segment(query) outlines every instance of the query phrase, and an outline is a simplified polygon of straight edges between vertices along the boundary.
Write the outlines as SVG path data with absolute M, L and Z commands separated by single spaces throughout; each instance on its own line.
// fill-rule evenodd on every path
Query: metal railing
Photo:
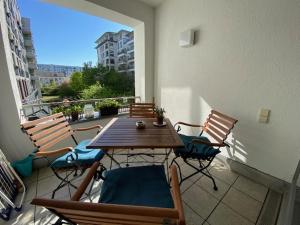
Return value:
M 105 100 L 116 100 L 120 105 L 119 110 L 118 108 L 118 113 L 124 113 L 129 112 L 129 107 L 130 103 L 136 102 L 140 102 L 141 100 L 140 96 L 130 96 L 128 97 L 104 98 L 100 99 L 78 100 L 71 100 L 66 103 L 67 102 L 55 102 L 47 103 L 29 104 L 23 105 L 21 110 L 21 114 L 22 120 L 27 119 L 32 116 L 36 116 L 41 117 L 51 115 L 54 108 L 57 107 L 62 106 L 66 108 L 67 108 L 72 105 L 79 105 L 92 104 L 94 108 L 96 108 L 96 104 L 101 102 Z M 96 114 L 98 115 L 94 117 L 100 116 L 101 115 Z M 83 117 L 83 115 L 80 116 Z

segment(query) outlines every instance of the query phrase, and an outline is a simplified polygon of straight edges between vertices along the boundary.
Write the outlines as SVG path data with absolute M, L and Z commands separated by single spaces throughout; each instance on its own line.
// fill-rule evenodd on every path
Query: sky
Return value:
M 95 41 L 104 33 L 110 31 L 115 32 L 121 29 L 132 30 L 131 28 L 102 18 L 93 16 L 69 9 L 36 0 L 17 0 L 21 13 L 22 17 L 27 17 L 31 19 L 31 27 L 37 58 L 37 62 L 40 64 L 52 64 L 78 66 L 82 66 L 84 62 L 92 61 L 95 65 L 97 61 L 97 55 L 95 47 Z

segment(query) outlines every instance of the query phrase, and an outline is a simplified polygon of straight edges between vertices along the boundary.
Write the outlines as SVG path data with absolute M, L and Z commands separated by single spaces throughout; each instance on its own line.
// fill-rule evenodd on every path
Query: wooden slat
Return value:
M 38 141 L 37 140 L 44 137 L 49 134 L 53 133 L 53 132 L 65 127 L 68 127 L 69 125 L 69 123 L 67 122 L 62 122 L 64 123 L 60 123 L 48 129 L 42 131 L 32 136 L 31 135 L 31 139 L 34 141 Z
M 216 134 L 209 130 L 204 130 L 212 137 L 219 143 L 223 143 L 223 140 L 216 135 Z
M 179 136 L 169 120 L 165 118 L 165 122 L 168 124 L 164 127 L 156 127 L 152 124 L 157 120 L 152 118 L 142 118 L 146 125 L 146 129 L 137 129 L 135 123 L 142 119 L 137 118 L 119 118 L 113 121 L 100 132 L 91 142 L 86 148 L 104 148 L 108 149 L 119 148 L 125 149 L 126 148 L 171 148 L 182 147 L 184 146 Z
M 69 137 L 73 134 L 72 132 L 68 132 L 63 135 L 55 139 L 40 147 L 39 146 L 39 151 L 44 151 L 48 149 L 54 145 L 62 140 L 63 140 Z
M 216 122 L 212 120 L 209 120 L 205 123 L 209 125 L 211 124 L 217 128 L 221 130 L 225 133 L 228 133 L 229 129 L 227 127 L 223 126 L 218 123 L 216 123 Z
M 34 127 L 27 130 L 26 131 L 27 134 L 32 135 L 32 134 L 42 130 L 43 129 L 45 129 L 51 127 L 64 121 L 66 121 L 65 117 L 63 117 L 58 119 L 52 120 L 48 121 L 50 122 L 39 124 L 39 125 Z
M 153 222 L 147 221 L 147 218 L 143 219 L 145 220 L 138 221 L 134 221 L 134 217 L 129 220 L 121 219 L 120 219 L 117 217 L 111 218 L 93 217 L 86 216 L 85 214 L 81 215 L 65 214 L 64 215 L 68 218 L 69 218 L 73 221 L 81 221 L 90 224 L 99 224 L 99 222 L 104 223 L 111 224 L 115 224 L 134 225 L 142 225 L 140 224 L 147 225 L 159 225 L 163 224 L 165 217 L 161 218 L 160 221 L 156 222 Z M 175 224 L 175 222 L 173 219 L 173 224 Z
M 58 209 L 65 213 L 73 213 L 80 216 L 80 210 L 84 212 L 85 215 L 95 216 L 99 216 L 100 212 L 103 213 L 107 213 L 108 215 L 115 214 L 123 214 L 125 218 L 129 219 L 132 215 L 142 217 L 146 216 L 155 218 L 160 217 L 174 218 L 174 219 L 178 218 L 178 211 L 174 209 L 168 208 L 147 207 L 143 206 L 119 205 L 112 204 L 92 203 L 86 202 L 68 201 L 49 199 L 38 198 L 34 198 L 30 204 L 37 205 L 47 207 L 56 210 Z
M 209 130 L 214 133 L 218 136 L 223 140 L 227 137 L 227 134 L 225 134 L 219 130 L 212 126 L 207 125 L 206 128 L 208 130 Z
M 155 106 L 155 104 L 153 103 L 132 103 L 134 104 L 130 104 L 130 109 L 129 116 L 132 117 L 139 117 L 154 118 L 155 116 L 154 110 Z
M 32 121 L 27 122 L 22 124 L 21 125 L 22 128 L 26 129 L 35 125 L 46 121 L 52 119 L 58 118 L 63 116 L 63 113 L 56 113 L 58 114 L 54 114 L 50 116 L 45 117 Z
M 225 120 L 221 118 L 214 115 L 211 115 L 209 119 L 212 120 L 213 120 L 225 126 L 230 129 L 232 129 L 233 125 L 232 123 Z
M 126 214 L 126 212 L 115 213 L 111 212 L 112 213 L 106 212 L 86 210 L 82 209 L 83 210 L 61 208 L 53 207 L 50 208 L 54 209 L 62 214 L 70 216 L 81 216 L 83 215 L 87 217 L 94 218 L 110 219 L 117 218 L 121 220 L 132 221 L 136 221 L 141 222 L 145 221 L 155 223 L 160 223 L 162 218 L 170 218 L 166 215 L 156 216 L 154 211 L 152 216 L 146 215 L 148 216 L 142 215 L 138 212 L 134 213 L 130 215 Z M 173 217 L 169 219 L 178 219 L 178 215 L 177 213 L 177 217 Z M 126 206 L 124 205 L 114 205 L 117 207 L 122 206 Z M 177 212 L 174 208 L 173 210 Z M 158 208 L 161 209 L 165 209 L 163 208 Z M 145 207 L 139 206 L 143 208 Z M 74 202 L 77 203 L 79 202 Z
M 179 215 L 179 221 L 178 225 L 185 225 L 185 219 L 184 214 L 183 205 L 181 197 L 181 193 L 179 185 L 177 170 L 175 165 L 172 165 L 170 169 L 171 179 L 171 184 L 173 200 L 175 208 L 178 211 Z
M 232 123 L 236 123 L 237 121 L 237 120 L 224 114 L 219 112 L 215 110 L 210 111 L 213 113 L 211 114 L 214 114 L 218 116 L 231 122 Z
M 80 185 L 73 196 L 72 196 L 71 200 L 74 201 L 79 201 L 82 196 L 82 195 L 91 181 L 100 163 L 100 162 L 96 161 L 98 162 L 94 162 L 90 169 L 88 173 L 81 184 Z
M 35 143 L 36 146 L 41 146 L 48 142 L 52 141 L 54 139 L 63 135 L 68 132 L 70 132 L 71 128 L 69 127 L 65 127 L 61 129 L 60 130 L 45 137 L 41 139 L 40 139 L 37 141 Z

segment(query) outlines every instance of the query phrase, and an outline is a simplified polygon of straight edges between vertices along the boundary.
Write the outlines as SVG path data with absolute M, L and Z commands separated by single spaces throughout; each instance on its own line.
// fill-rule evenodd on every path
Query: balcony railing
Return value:
M 118 112 L 120 114 L 129 112 L 129 107 L 130 103 L 136 102 L 140 102 L 141 100 L 140 96 L 132 96 L 128 97 L 107 98 L 99 99 L 81 100 L 69 101 L 66 106 L 66 102 L 39 103 L 37 104 L 24 104 L 21 110 L 22 121 L 24 119 L 28 120 L 28 118 L 32 116 L 36 116 L 41 117 L 51 115 L 54 108 L 60 106 L 62 106 L 66 108 L 71 106 L 72 105 L 79 105 L 92 104 L 94 108 L 95 108 L 96 104 L 108 99 L 112 100 L 116 100 L 120 105 Z M 96 109 L 94 115 L 94 118 L 88 119 L 90 120 L 95 119 L 99 119 L 100 118 L 99 111 L 98 113 Z M 78 122 L 82 122 L 87 120 L 82 112 L 79 118 L 80 118 Z M 70 116 L 66 115 L 66 117 L 70 120 L 72 120 Z

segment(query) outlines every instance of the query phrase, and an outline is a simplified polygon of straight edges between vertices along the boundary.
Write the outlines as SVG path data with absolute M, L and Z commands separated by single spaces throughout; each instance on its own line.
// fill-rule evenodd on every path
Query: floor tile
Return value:
M 59 185 L 60 181 L 56 176 L 52 176 L 45 178 L 39 181 L 37 185 L 37 197 L 42 196 L 51 192 Z
M 232 187 L 234 187 L 239 190 L 249 195 L 259 201 L 262 202 L 264 201 L 268 190 L 268 188 L 260 184 L 254 182 L 242 176 L 239 176 L 239 177 Z
M 215 166 L 210 169 L 210 173 L 215 177 L 216 177 L 230 185 L 234 183 L 234 181 L 238 178 L 238 174 L 235 173 L 229 169 L 225 166 Z
M 58 217 L 45 208 L 43 207 L 36 206 L 35 217 L 35 225 L 46 225 L 53 224 L 57 221 Z
M 197 214 L 185 203 L 183 205 L 184 209 L 184 213 L 186 222 L 186 225 L 200 225 L 204 222 L 203 218 L 202 218 Z
M 196 185 L 194 185 L 188 189 L 182 196 L 183 199 L 186 204 L 191 208 L 199 215 L 203 218 L 206 218 L 211 212 L 217 204 L 218 200 L 213 196 Z
M 196 170 L 188 165 L 184 163 L 183 164 L 179 166 L 181 167 L 180 168 L 182 173 L 182 177 L 184 178 L 194 173 L 195 171 L 196 173 Z M 203 175 L 204 174 L 199 173 L 194 175 L 191 177 L 187 179 L 190 180 L 193 182 L 194 182 L 200 179 Z M 179 171 L 178 172 L 179 174 Z
M 54 174 L 51 168 L 49 167 L 46 167 L 39 169 L 38 175 L 38 179 L 39 181 L 45 178 L 47 178 L 51 176 L 54 176 Z
M 255 223 L 259 215 L 262 205 L 262 203 L 237 190 L 233 188 L 231 188 L 222 201 L 224 203 L 228 206 L 230 207 L 238 213 L 254 223 Z
M 7 225 L 29 225 L 34 225 L 34 218 L 35 206 L 28 204 L 27 205 L 23 205 L 22 210 L 19 212 L 12 210 L 9 221 L 5 221 L 1 219 L 0 220 L 0 224 Z
M 37 182 L 38 178 L 38 170 L 34 170 L 32 173 L 33 174 L 29 177 L 22 178 L 23 181 L 25 185 L 28 185 L 34 182 Z
M 180 186 L 181 193 L 183 193 L 188 189 L 194 184 L 191 180 L 187 180 L 183 182 Z
M 235 212 L 227 206 L 222 203 L 220 203 L 209 218 L 208 219 L 209 224 L 212 225 L 254 225 L 254 223 L 252 223 L 241 216 Z
M 35 183 L 30 183 L 26 188 L 26 190 L 24 202 L 25 204 L 30 203 L 32 199 L 36 196 L 37 186 L 37 182 L 33 182 Z M 19 195 L 20 197 L 21 192 Z
M 205 176 L 204 176 L 200 178 L 195 184 L 199 186 L 203 189 L 211 194 L 215 197 L 219 199 L 221 199 L 228 190 L 231 187 L 228 184 L 216 178 L 215 179 L 216 184 L 218 188 L 218 191 L 214 190 L 213 185 L 213 183 L 211 179 Z

